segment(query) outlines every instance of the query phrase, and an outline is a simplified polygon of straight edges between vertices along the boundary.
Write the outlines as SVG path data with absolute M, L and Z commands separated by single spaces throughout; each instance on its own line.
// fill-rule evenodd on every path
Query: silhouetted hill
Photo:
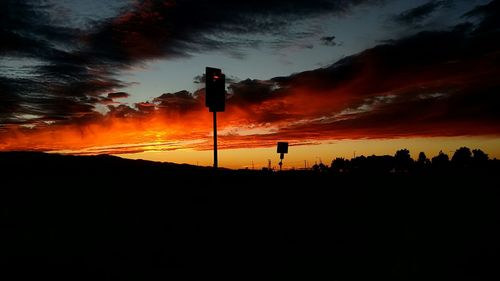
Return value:
M 223 170 L 215 174 L 210 168 L 124 159 L 110 156 L 66 156 L 37 153 L 13 152 L 0 154 L 1 175 L 0 200 L 1 215 L 0 278 L 6 280 L 33 278 L 140 280 L 274 279 L 329 280 L 424 280 L 428 279 L 479 280 L 498 280 L 500 221 L 498 173 L 477 171 L 472 173 L 454 172 L 422 174 L 413 173 L 355 173 L 343 174 L 328 172 L 298 171 L 283 173 Z
M 184 164 L 179 164 L 164 162 L 158 162 L 143 160 L 131 160 L 109 155 L 85 156 L 75 156 L 69 155 L 51 154 L 39 152 L 33 152 L 20 151 L 16 152 L 0 152 L 0 167 L 5 171 L 15 173 L 27 171 L 39 173 L 47 171 L 53 168 L 61 169 L 66 172 L 90 171 L 99 172 L 110 171 L 114 170 L 119 171 L 123 169 L 141 171 L 146 170 L 161 171 L 174 173 L 200 171 L 206 170 L 210 167 L 203 167 Z

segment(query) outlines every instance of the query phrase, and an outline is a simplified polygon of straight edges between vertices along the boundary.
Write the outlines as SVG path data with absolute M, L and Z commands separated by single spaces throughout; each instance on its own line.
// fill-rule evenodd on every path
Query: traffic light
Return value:
M 206 72 L 205 81 L 206 85 L 205 89 L 206 93 L 206 107 L 208 107 L 210 112 L 221 112 L 225 111 L 225 76 L 220 69 L 210 67 L 206 67 Z
M 284 157 L 285 156 L 283 155 L 288 153 L 288 142 L 278 142 L 277 145 L 277 153 L 281 154 L 280 155 L 280 160 L 279 164 L 280 168 L 280 172 L 282 169 L 283 161 Z

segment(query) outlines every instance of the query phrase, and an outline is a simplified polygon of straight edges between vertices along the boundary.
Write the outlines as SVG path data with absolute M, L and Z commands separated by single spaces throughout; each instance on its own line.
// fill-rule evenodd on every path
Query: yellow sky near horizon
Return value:
M 289 147 L 289 153 L 285 155 L 284 168 L 304 168 L 304 166 L 312 166 L 316 162 L 322 162 L 329 165 L 333 159 L 337 157 L 349 158 L 362 155 L 394 155 L 397 150 L 404 148 L 409 149 L 412 157 L 416 159 L 421 151 L 425 152 L 428 158 L 433 157 L 442 151 L 451 157 L 456 149 L 465 146 L 471 149 L 481 149 L 492 158 L 500 159 L 500 137 L 475 137 L 437 137 L 415 138 L 383 139 L 333 140 L 314 145 L 295 145 Z M 255 169 L 267 167 L 269 158 L 273 167 L 277 167 L 279 156 L 276 152 L 276 147 L 247 148 L 219 150 L 219 166 L 233 169 L 252 168 L 252 162 Z M 178 149 L 169 151 L 152 151 L 116 155 L 125 158 L 150 160 L 164 162 L 185 163 L 194 165 L 213 166 L 213 150 Z

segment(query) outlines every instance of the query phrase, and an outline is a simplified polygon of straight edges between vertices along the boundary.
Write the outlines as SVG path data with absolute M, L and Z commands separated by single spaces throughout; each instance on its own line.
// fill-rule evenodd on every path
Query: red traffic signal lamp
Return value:
M 206 93 L 206 107 L 208 107 L 210 112 L 221 112 L 225 111 L 225 100 L 226 96 L 225 85 L 225 76 L 222 72 L 221 69 L 209 67 L 206 67 L 206 72 L 205 81 L 206 85 L 205 89 Z

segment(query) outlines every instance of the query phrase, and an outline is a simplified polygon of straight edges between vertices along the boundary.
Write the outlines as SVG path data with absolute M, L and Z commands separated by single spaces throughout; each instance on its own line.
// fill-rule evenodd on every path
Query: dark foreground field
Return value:
M 304 172 L 268 173 L 245 171 L 221 171 L 215 176 L 210 169 L 121 159 L 113 157 L 69 157 L 31 153 L 0 153 L 0 160 L 0 248 L 1 280 L 27 279 L 38 280 L 61 278 L 68 280 L 84 279 L 137 280 L 209 280 L 213 279 L 300 280 L 500 280 L 500 182 L 497 170 L 486 171 L 409 174 L 344 174 Z

